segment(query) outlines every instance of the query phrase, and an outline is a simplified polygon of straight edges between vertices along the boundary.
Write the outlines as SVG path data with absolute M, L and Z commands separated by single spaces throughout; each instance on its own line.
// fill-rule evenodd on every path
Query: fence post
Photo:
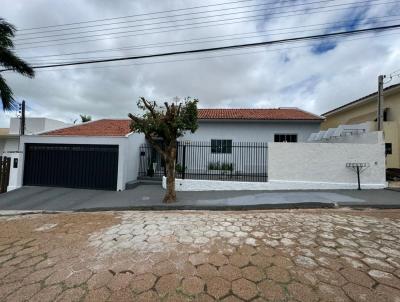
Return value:
M 182 150 L 182 179 L 185 179 L 186 161 L 186 146 L 184 142 Z

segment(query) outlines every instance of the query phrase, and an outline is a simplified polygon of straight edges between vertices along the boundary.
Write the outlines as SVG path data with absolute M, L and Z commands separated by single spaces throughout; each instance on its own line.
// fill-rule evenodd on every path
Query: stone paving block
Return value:
M 205 283 L 203 280 L 197 277 L 189 277 L 182 280 L 182 292 L 190 296 L 194 296 L 199 294 L 203 292 L 204 291 Z
M 92 273 L 90 270 L 86 269 L 83 270 L 75 272 L 66 279 L 65 280 L 64 282 L 67 287 L 75 287 L 79 286 L 83 283 L 84 283 L 91 277 Z
M 395 302 L 399 301 L 400 294 L 400 290 L 384 285 L 380 284 L 375 288 L 376 294 L 381 300 L 389 302 Z
M 375 284 L 375 281 L 365 273 L 351 268 L 346 268 L 342 270 L 341 269 L 340 274 L 343 276 L 350 282 L 352 282 L 365 287 L 370 288 Z
M 285 297 L 285 293 L 283 288 L 278 284 L 270 280 L 264 280 L 257 285 L 259 291 L 263 297 L 269 301 L 284 301 Z
M 63 290 L 61 286 L 59 285 L 53 285 L 42 289 L 36 294 L 31 298 L 28 300 L 31 302 L 50 302 L 55 301 L 55 299 L 62 291 Z
M 77 302 L 81 300 L 84 296 L 85 295 L 85 291 L 84 289 L 79 287 L 74 287 L 76 288 L 72 288 L 68 289 L 61 294 L 56 300 L 56 302 Z
M 323 283 L 319 283 L 321 284 L 318 284 L 318 288 L 319 296 L 321 297 L 322 301 L 341 302 L 351 302 L 351 301 L 346 295 L 340 287 L 334 286 L 327 284 Z
M 87 282 L 87 286 L 89 290 L 93 289 L 97 289 L 102 287 L 108 285 L 113 275 L 108 271 L 104 271 L 97 273 L 93 274 L 89 280 Z
M 375 302 L 379 301 L 379 297 L 371 290 L 367 288 L 353 283 L 349 283 L 343 287 L 344 292 L 354 301 L 357 302 Z
M 2 299 L 6 297 L 10 294 L 12 293 L 22 286 L 22 283 L 19 281 L 17 281 L 17 282 L 0 285 L 0 299 Z
M 145 274 L 137 276 L 131 281 L 130 286 L 133 291 L 137 293 L 140 293 L 146 291 L 150 289 L 154 286 L 156 279 L 157 279 L 155 275 L 148 273 Z
M 219 275 L 223 278 L 229 281 L 232 281 L 241 277 L 242 277 L 242 270 L 237 267 L 229 264 L 219 268 Z
M 400 289 L 400 279 L 393 275 L 393 274 L 377 270 L 372 270 L 368 272 L 368 275 L 380 283 L 383 284 Z
M 208 257 L 208 262 L 218 267 L 222 266 L 228 263 L 228 258 L 225 256 L 221 254 L 213 254 Z
M 219 277 L 218 277 L 207 280 L 206 283 L 207 289 L 207 293 L 211 296 L 217 299 L 221 299 L 229 293 L 231 289 L 231 283 L 228 281 Z
M 277 282 L 287 283 L 290 279 L 290 278 L 289 274 L 287 270 L 281 267 L 277 266 L 271 266 L 265 270 L 267 278 L 273 280 Z
M 197 275 L 204 279 L 208 279 L 213 278 L 220 275 L 216 267 L 207 263 L 205 264 L 203 264 L 197 267 Z
M 287 289 L 290 296 L 296 300 L 303 302 L 310 302 L 317 301 L 320 297 L 313 291 L 311 287 L 298 283 L 292 283 L 287 286 Z
M 232 282 L 232 292 L 237 296 L 245 300 L 249 300 L 257 296 L 258 292 L 257 287 L 255 283 L 245 279 L 241 278 Z
M 164 275 L 158 279 L 156 283 L 155 288 L 158 294 L 162 296 L 167 295 L 165 294 L 175 293 L 177 288 L 179 288 L 182 277 L 180 275 L 174 274 L 167 274 L 169 275 Z
M 234 266 L 241 268 L 248 265 L 250 261 L 248 256 L 242 254 L 236 253 L 229 257 L 229 263 Z
M 261 280 L 265 279 L 265 275 L 261 268 L 259 268 L 255 266 L 248 266 L 246 267 L 241 269 L 242 273 L 242 276 L 246 279 L 250 281 L 257 282 L 261 281 Z
M 106 287 L 100 287 L 102 288 L 94 289 L 94 290 L 89 292 L 85 297 L 84 302 L 103 302 L 107 301 L 110 296 L 111 293 L 110 292 Z

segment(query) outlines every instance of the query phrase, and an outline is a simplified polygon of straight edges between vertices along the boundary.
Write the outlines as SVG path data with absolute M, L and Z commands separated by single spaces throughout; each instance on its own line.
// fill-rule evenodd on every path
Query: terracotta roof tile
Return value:
M 301 110 L 297 108 L 279 108 L 275 109 L 198 109 L 198 119 L 222 119 L 245 120 L 322 120 L 323 118 L 317 115 Z
M 89 122 L 66 128 L 51 131 L 41 134 L 44 135 L 77 136 L 125 136 L 131 132 L 130 127 L 131 120 L 127 119 L 123 120 L 113 119 L 104 119 L 100 120 Z

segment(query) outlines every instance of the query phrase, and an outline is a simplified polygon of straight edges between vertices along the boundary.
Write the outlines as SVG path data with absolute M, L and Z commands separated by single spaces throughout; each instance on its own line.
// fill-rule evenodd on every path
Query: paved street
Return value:
M 327 210 L 304 210 L 229 212 L 186 211 L 180 212 L 107 212 L 85 213 L 42 214 L 0 217 L 0 301 L 253 301 L 400 301 L 400 210 L 373 210 L 355 211 Z
M 178 202 L 173 204 L 162 204 L 162 198 L 165 193 L 160 184 L 154 185 L 140 185 L 136 188 L 120 192 L 112 191 L 47 187 L 25 187 L 0 195 L 0 210 L 36 210 L 57 211 L 80 210 L 111 210 L 146 209 L 221 209 L 232 208 L 236 209 L 286 207 L 293 208 L 294 206 L 319 207 L 323 206 L 332 207 L 336 205 L 343 206 L 352 206 L 363 207 L 367 206 L 390 207 L 400 207 L 400 191 L 386 190 L 335 190 L 305 191 L 213 191 L 191 192 L 177 192 Z

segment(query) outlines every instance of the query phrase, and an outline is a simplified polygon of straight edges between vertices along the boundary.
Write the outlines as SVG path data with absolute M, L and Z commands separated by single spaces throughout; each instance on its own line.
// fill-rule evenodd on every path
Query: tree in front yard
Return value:
M 0 18 L 0 71 L 3 67 L 5 72 L 5 70 L 15 71 L 23 75 L 30 77 L 34 77 L 34 71 L 26 62 L 21 59 L 13 52 L 14 44 L 12 40 L 15 34 L 16 28 L 11 24 Z M 11 89 L 7 84 L 2 74 L 0 74 L 0 97 L 2 104 L 3 110 L 12 110 L 17 108 L 17 104 L 13 96 L 13 93 Z
M 170 103 L 164 102 L 163 106 L 158 105 L 155 101 L 151 102 L 142 97 L 137 102 L 138 108 L 145 111 L 141 116 L 131 114 L 127 115 L 132 119 L 131 128 L 133 132 L 144 133 L 146 139 L 164 159 L 166 164 L 167 184 L 167 191 L 164 197 L 164 203 L 176 202 L 175 181 L 175 171 L 177 148 L 177 139 L 183 135 L 187 131 L 194 133 L 198 128 L 197 119 L 197 99 L 186 98 L 183 102 L 177 100 Z

